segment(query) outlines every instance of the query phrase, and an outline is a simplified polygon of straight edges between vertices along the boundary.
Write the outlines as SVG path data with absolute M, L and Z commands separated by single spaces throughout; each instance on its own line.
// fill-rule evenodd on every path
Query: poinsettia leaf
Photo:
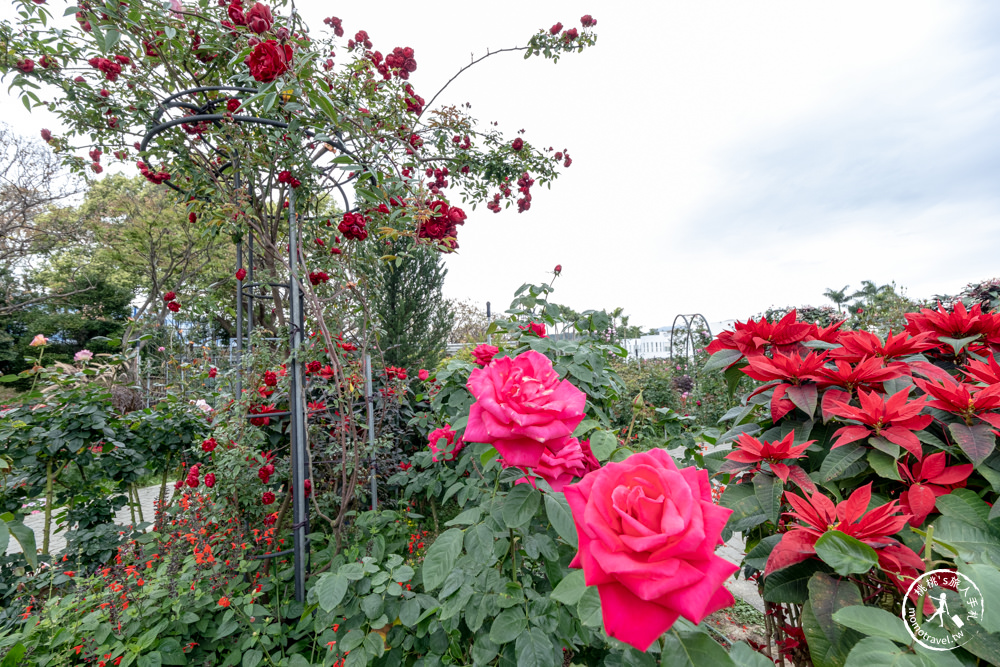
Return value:
M 872 436 L 868 441 L 868 443 L 877 450 L 884 453 L 895 460 L 899 458 L 900 452 L 900 447 L 899 445 L 879 436 Z
M 953 423 L 948 425 L 948 430 L 955 442 L 977 467 L 990 456 L 995 447 L 995 437 L 990 426 L 986 424 L 977 424 L 973 426 L 968 426 L 962 423 Z
M 857 631 L 847 628 L 833 620 L 833 614 L 843 609 L 856 605 L 863 605 L 863 599 L 856 585 L 851 582 L 817 571 L 808 582 L 809 600 L 802 610 L 802 626 L 814 667 L 840 667 L 845 660 L 852 646 L 864 636 Z
M 868 462 L 877 475 L 884 478 L 898 481 L 902 481 L 898 468 L 896 458 L 884 452 L 873 449 L 867 453 L 867 458 Z
M 877 554 L 873 548 L 857 539 L 840 531 L 832 530 L 824 533 L 816 542 L 815 547 L 817 556 L 842 576 L 868 572 L 878 561 Z
M 782 539 L 782 535 L 777 534 L 767 536 L 758 542 L 753 548 L 749 550 L 744 558 L 744 564 L 757 570 L 763 571 L 771 552 L 774 548 Z
M 859 601 L 858 606 L 848 607 L 835 612 L 832 619 L 842 625 L 859 631 L 869 635 L 882 637 L 908 645 L 912 640 L 901 618 L 897 615 L 880 608 L 862 606 Z
M 815 572 L 827 567 L 814 558 L 771 573 L 764 581 L 763 600 L 770 602 L 777 602 L 795 604 L 804 604 L 808 597 L 808 581 Z
M 867 452 L 866 448 L 856 443 L 850 443 L 850 444 L 831 450 L 824 459 L 820 467 L 820 479 L 824 482 L 828 482 L 838 478 L 842 475 L 856 462 L 863 458 Z
M 773 523 L 777 524 L 780 515 L 783 486 L 780 480 L 774 475 L 759 473 L 753 477 L 753 485 L 756 498 L 766 517 Z
M 956 356 L 960 354 L 968 345 L 981 337 L 981 333 L 976 335 L 965 337 L 958 339 L 942 336 L 938 337 L 939 341 L 948 345 L 952 348 Z
M 795 406 L 804 412 L 810 417 L 816 413 L 818 390 L 816 384 L 810 383 L 805 384 L 788 386 L 785 393 Z
M 721 370 L 730 366 L 738 361 L 743 357 L 743 353 L 738 350 L 728 350 L 724 349 L 713 354 L 702 369 L 706 372 Z

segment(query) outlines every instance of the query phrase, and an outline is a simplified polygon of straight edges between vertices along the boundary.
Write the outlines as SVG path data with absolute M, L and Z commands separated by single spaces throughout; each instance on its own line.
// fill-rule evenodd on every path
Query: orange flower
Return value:
M 230 601 L 228 597 L 221 597 L 218 603 L 219 606 L 228 608 L 230 605 Z

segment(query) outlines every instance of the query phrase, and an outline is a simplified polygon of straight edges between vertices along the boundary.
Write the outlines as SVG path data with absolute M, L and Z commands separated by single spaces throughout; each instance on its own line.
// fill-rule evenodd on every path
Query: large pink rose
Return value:
M 477 400 L 471 407 L 465 434 L 465 441 L 491 443 L 509 465 L 533 467 L 538 465 L 548 442 L 569 437 L 583 419 L 586 400 L 586 395 L 566 380 L 560 380 L 549 359 L 536 351 L 527 351 L 514 358 L 505 357 L 495 360 L 485 367 L 473 370 L 466 386 Z
M 712 504 L 708 472 L 691 467 L 679 470 L 667 451 L 656 449 L 632 455 L 620 463 L 610 463 L 564 489 L 579 536 L 579 552 L 569 566 L 583 569 L 586 585 L 597 585 L 607 634 L 644 651 L 681 616 L 695 623 L 719 609 L 735 604 L 733 597 L 722 584 L 739 567 L 714 554 L 731 510 Z

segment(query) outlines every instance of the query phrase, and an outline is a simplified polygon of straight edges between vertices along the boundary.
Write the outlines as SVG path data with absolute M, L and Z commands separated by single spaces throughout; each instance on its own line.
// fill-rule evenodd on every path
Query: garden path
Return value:
M 158 498 L 160 487 L 159 484 L 139 489 L 139 497 L 142 508 L 142 513 L 147 522 L 152 523 L 154 515 L 154 501 Z M 44 517 L 44 510 L 37 510 L 27 516 L 24 521 L 25 525 L 34 531 L 36 543 L 40 549 L 43 539 Z M 50 538 L 50 551 L 55 554 L 65 548 L 65 532 L 53 532 Z M 126 526 L 133 524 L 128 505 L 116 513 L 115 524 Z M 21 548 L 17 540 L 11 539 L 7 549 L 7 553 L 21 553 Z M 167 500 L 172 496 L 173 485 L 168 483 L 167 492 Z M 55 523 L 53 519 L 53 527 Z

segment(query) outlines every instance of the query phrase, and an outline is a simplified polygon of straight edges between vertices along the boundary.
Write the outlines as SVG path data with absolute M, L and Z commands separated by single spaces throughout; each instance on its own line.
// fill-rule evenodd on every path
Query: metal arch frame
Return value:
M 684 343 L 685 358 L 689 359 L 693 358 L 695 348 L 693 336 L 693 325 L 700 319 L 704 326 L 710 337 L 712 337 L 712 332 L 709 323 L 702 313 L 696 313 L 694 314 L 678 314 L 675 318 L 671 327 L 670 348 L 670 360 L 674 361 L 675 340 L 678 320 L 683 320 L 686 332 Z
M 305 581 L 308 571 L 308 503 L 305 493 L 305 481 L 308 476 L 305 429 L 307 416 L 302 394 L 304 386 L 304 366 L 299 354 L 304 338 L 303 294 L 298 270 L 300 253 L 298 229 L 299 217 L 296 210 L 294 189 L 289 192 L 289 279 L 288 283 L 267 283 L 271 286 L 287 289 L 289 293 L 290 327 L 289 343 L 291 359 L 289 399 L 289 411 L 274 416 L 288 416 L 290 420 L 293 522 L 294 587 L 296 600 L 305 601 Z M 209 91 L 231 91 L 243 93 L 257 93 L 255 88 L 211 86 L 182 91 L 162 101 L 153 114 L 153 122 L 158 121 L 169 108 L 181 108 L 196 111 L 194 115 L 158 123 L 147 131 L 140 145 L 140 151 L 145 151 L 151 140 L 169 129 L 185 123 L 218 122 L 231 117 L 225 114 L 204 113 L 213 109 L 221 100 L 209 100 L 203 107 L 174 101 L 181 97 Z M 237 396 L 242 394 L 242 363 L 245 346 L 253 327 L 254 299 L 270 297 L 253 293 L 260 284 L 253 281 L 253 230 L 248 235 L 248 281 L 237 281 L 237 337 L 239 356 L 236 388 Z M 287 128 L 289 124 L 271 119 L 239 115 L 231 115 L 232 122 Z M 231 161 L 218 166 L 217 174 L 233 167 L 234 185 L 239 189 L 239 155 L 234 155 Z M 237 243 L 237 269 L 243 269 L 244 248 L 242 238 Z M 247 331 L 243 331 L 245 299 L 247 303 Z M 165 180 L 166 185 L 183 194 L 180 187 Z M 262 557 L 271 558 L 288 554 L 287 550 Z M 214 152 L 225 154 L 204 140 Z M 255 415 L 246 414 L 243 418 L 251 418 Z

